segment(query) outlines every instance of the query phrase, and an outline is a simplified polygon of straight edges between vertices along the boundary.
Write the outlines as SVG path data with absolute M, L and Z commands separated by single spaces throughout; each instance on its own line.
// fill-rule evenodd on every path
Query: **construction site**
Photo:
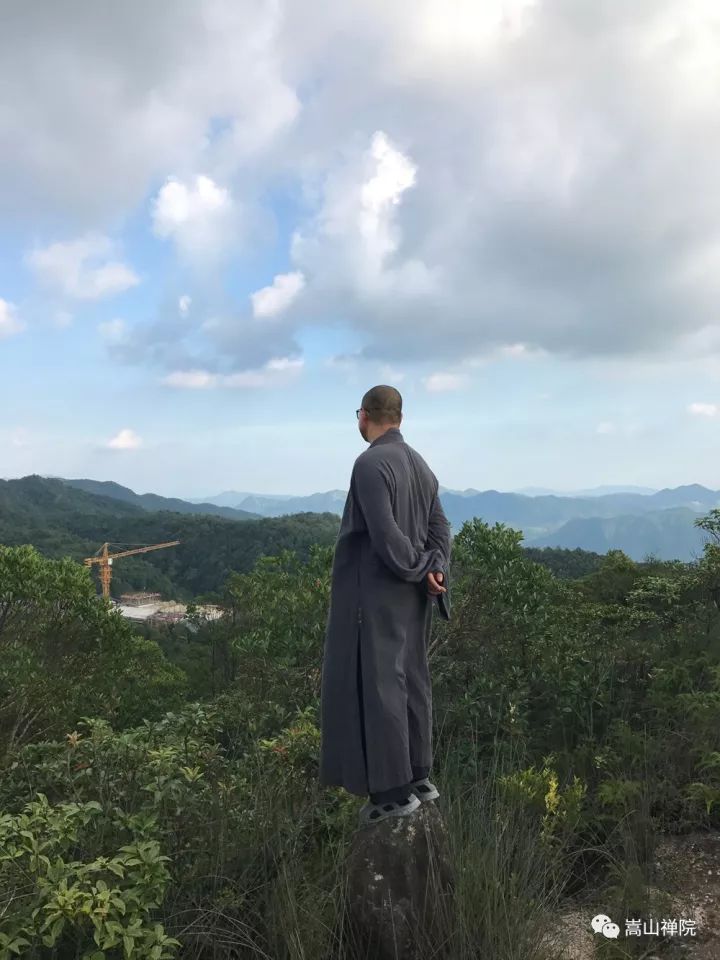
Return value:
M 113 562 L 117 559 L 141 554 L 178 545 L 181 541 L 176 540 L 158 544 L 146 544 L 111 553 L 110 546 L 131 546 L 122 544 L 103 543 L 94 556 L 83 559 L 84 564 L 89 567 L 98 566 L 102 596 L 109 600 L 128 620 L 153 626 L 172 626 L 188 620 L 187 605 L 173 600 L 163 600 L 160 593 L 152 592 L 124 593 L 117 599 L 111 597 L 111 589 Z M 221 619 L 223 611 L 219 606 L 208 604 L 194 606 L 195 616 L 206 621 Z

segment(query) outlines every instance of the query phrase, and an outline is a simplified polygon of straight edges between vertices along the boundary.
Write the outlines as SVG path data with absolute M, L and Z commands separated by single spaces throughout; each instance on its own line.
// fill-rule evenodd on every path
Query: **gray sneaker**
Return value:
M 440 795 L 436 787 L 427 777 L 418 781 L 414 781 L 411 785 L 411 789 L 416 796 L 423 802 L 436 800 Z
M 407 800 L 393 801 L 380 804 L 374 804 L 369 801 L 359 810 L 359 820 L 360 826 L 376 823 L 389 818 L 410 816 L 422 805 L 416 794 L 412 794 Z

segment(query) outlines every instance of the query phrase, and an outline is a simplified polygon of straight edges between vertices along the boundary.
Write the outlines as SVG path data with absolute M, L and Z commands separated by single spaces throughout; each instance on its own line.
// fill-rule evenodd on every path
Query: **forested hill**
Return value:
M 523 532 L 526 547 L 545 547 L 580 548 L 585 551 L 621 549 L 638 562 L 651 553 L 661 559 L 690 561 L 702 552 L 704 537 L 693 523 L 702 513 L 720 506 L 720 491 L 708 489 L 698 483 L 646 493 L 641 489 L 625 490 L 599 488 L 585 493 L 528 495 L 518 492 L 504 492 L 492 489 L 456 491 L 441 487 L 440 499 L 454 534 L 458 533 L 465 522 L 477 517 L 490 524 L 501 523 Z M 280 516 L 304 511 L 342 513 L 346 495 L 344 490 L 331 490 L 306 496 L 287 497 L 234 494 L 228 491 L 210 501 L 235 502 L 238 507 L 266 516 Z
M 147 507 L 118 497 L 116 488 L 111 496 L 93 494 L 62 481 L 33 475 L 18 480 L 0 481 L 0 543 L 10 546 L 30 544 L 52 559 L 68 556 L 78 561 L 95 554 L 102 543 L 137 545 L 180 539 L 181 545 L 136 557 L 124 558 L 113 567 L 112 596 L 131 590 L 157 590 L 169 598 L 185 600 L 220 591 L 230 572 L 249 572 L 260 555 L 278 555 L 283 549 L 294 550 L 304 559 L 313 543 L 329 546 L 335 543 L 340 521 L 336 514 L 303 512 L 287 516 L 246 520 L 232 520 L 210 515 L 190 515 L 167 511 L 147 511 Z M 561 577 L 581 576 L 598 568 L 602 557 L 580 550 L 527 548 L 528 555 Z
M 183 600 L 219 591 L 231 572 L 249 572 L 260 555 L 277 555 L 284 549 L 294 550 L 305 560 L 312 544 L 331 545 L 335 542 L 340 521 L 336 515 L 304 513 L 286 517 L 235 520 L 209 515 L 190 515 L 167 511 L 150 512 L 141 506 L 118 499 L 93 494 L 71 487 L 60 480 L 31 476 L 20 479 L 0 482 L 0 543 L 12 546 L 31 544 L 47 556 L 55 558 L 67 556 L 79 561 L 94 554 L 103 542 L 136 545 L 182 540 L 180 545 L 135 557 L 124 558 L 114 565 L 112 591 L 114 596 L 131 589 L 158 590 L 168 597 Z
M 639 515 L 625 515 L 614 517 L 575 518 L 548 535 L 533 539 L 532 544 L 539 547 L 550 546 L 573 547 L 580 543 L 585 550 L 605 553 L 611 549 L 619 549 L 637 561 L 649 554 L 663 560 L 677 559 L 688 562 L 701 556 L 706 538 L 704 531 L 695 525 L 698 513 L 687 508 L 678 507 L 649 512 Z
M 236 520 L 256 519 L 262 515 L 246 510 L 202 502 L 191 502 L 176 498 L 171 498 L 152 493 L 138 494 L 132 490 L 112 481 L 98 481 L 90 479 L 67 479 L 59 478 L 67 485 L 86 492 L 122 501 L 142 508 L 147 511 L 169 510 L 177 513 L 214 515 Z

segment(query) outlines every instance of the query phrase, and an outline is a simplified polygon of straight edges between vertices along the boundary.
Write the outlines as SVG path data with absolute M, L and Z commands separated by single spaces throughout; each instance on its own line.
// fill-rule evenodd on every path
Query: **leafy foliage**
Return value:
M 60 481 L 38 477 L 27 477 L 20 480 L 0 481 L 0 542 L 10 546 L 32 544 L 43 554 L 56 559 L 67 557 L 77 561 L 93 555 L 103 542 L 139 545 L 181 540 L 179 546 L 117 561 L 113 571 L 113 595 L 134 590 L 158 591 L 181 600 L 192 600 L 199 596 L 220 594 L 228 578 L 234 572 L 249 573 L 260 556 L 273 556 L 290 549 L 306 560 L 312 545 L 333 546 L 340 520 L 333 514 L 301 514 L 285 517 L 238 521 L 210 515 L 188 515 L 167 511 L 149 512 L 139 506 L 70 487 Z
M 113 954 L 166 960 L 175 957 L 178 941 L 166 935 L 163 926 L 150 920 L 151 911 L 161 903 L 169 876 L 166 865 L 169 858 L 160 853 L 158 842 L 135 837 L 109 854 L 103 842 L 106 825 L 102 807 L 97 801 L 51 805 L 43 794 L 16 815 L 0 814 L 0 891 L 13 908 L 0 933 L 0 958 L 4 960 L 34 952 L 40 945 L 60 950 L 62 955 L 82 956 L 88 960 L 100 960 Z M 129 831 L 112 816 L 108 820 L 122 832 Z
M 157 716 L 184 698 L 185 678 L 180 670 L 167 662 L 156 644 L 138 637 L 121 615 L 97 597 L 87 569 L 69 560 L 47 561 L 31 546 L 12 548 L 0 546 L 0 748 L 11 749 L 28 740 L 62 735 L 78 716 L 88 714 L 112 719 L 122 726 L 140 722 L 146 717 Z
M 87 570 L 68 559 L 48 560 L 30 546 L 0 548 L 0 743 L 4 766 L 0 780 L 0 900 L 0 960 L 3 955 L 108 957 L 291 957 L 298 941 L 310 956 L 323 956 L 335 921 L 337 865 L 354 823 L 357 803 L 347 793 L 317 787 L 319 682 L 332 559 L 332 546 L 308 543 L 307 551 L 283 548 L 224 573 L 216 595 L 226 611 L 222 619 L 182 633 L 140 637 L 96 595 Z M 509 898 L 538 906 L 527 851 L 550 873 L 558 857 L 573 868 L 565 889 L 609 876 L 608 896 L 632 909 L 657 831 L 720 827 L 720 545 L 711 541 L 696 564 L 650 560 L 640 565 L 619 550 L 578 564 L 577 577 L 535 561 L 514 529 L 477 520 L 466 523 L 454 540 L 451 584 L 453 619 L 434 622 L 431 645 L 438 781 L 452 783 L 461 822 L 486 783 L 496 792 L 493 821 L 473 862 L 463 855 L 462 895 L 470 929 L 478 903 L 503 911 Z M 477 929 L 457 956 L 504 948 Z M 705 529 L 720 543 L 720 514 L 704 518 Z M 498 862 L 493 843 L 508 856 Z

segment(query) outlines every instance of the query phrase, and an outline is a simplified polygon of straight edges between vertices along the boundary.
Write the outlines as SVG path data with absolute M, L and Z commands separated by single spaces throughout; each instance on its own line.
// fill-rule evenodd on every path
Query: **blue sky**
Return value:
M 712 3 L 660 1 L 632 6 L 539 0 L 404 4 L 348 5 L 320 19 L 318 3 L 208 2 L 146 5 L 131 1 L 111 14 L 70 2 L 47 5 L 45 18 L 16 8 L 0 45 L 0 256 L 0 476 L 51 475 L 116 480 L 138 491 L 196 498 L 229 489 L 301 494 L 347 486 L 353 460 L 365 447 L 353 414 L 367 388 L 381 382 L 396 385 L 405 398 L 403 432 L 447 487 L 574 489 L 608 483 L 661 487 L 696 482 L 719 488 L 720 340 L 717 312 L 718 132 L 712 91 L 720 80 L 720 25 Z

